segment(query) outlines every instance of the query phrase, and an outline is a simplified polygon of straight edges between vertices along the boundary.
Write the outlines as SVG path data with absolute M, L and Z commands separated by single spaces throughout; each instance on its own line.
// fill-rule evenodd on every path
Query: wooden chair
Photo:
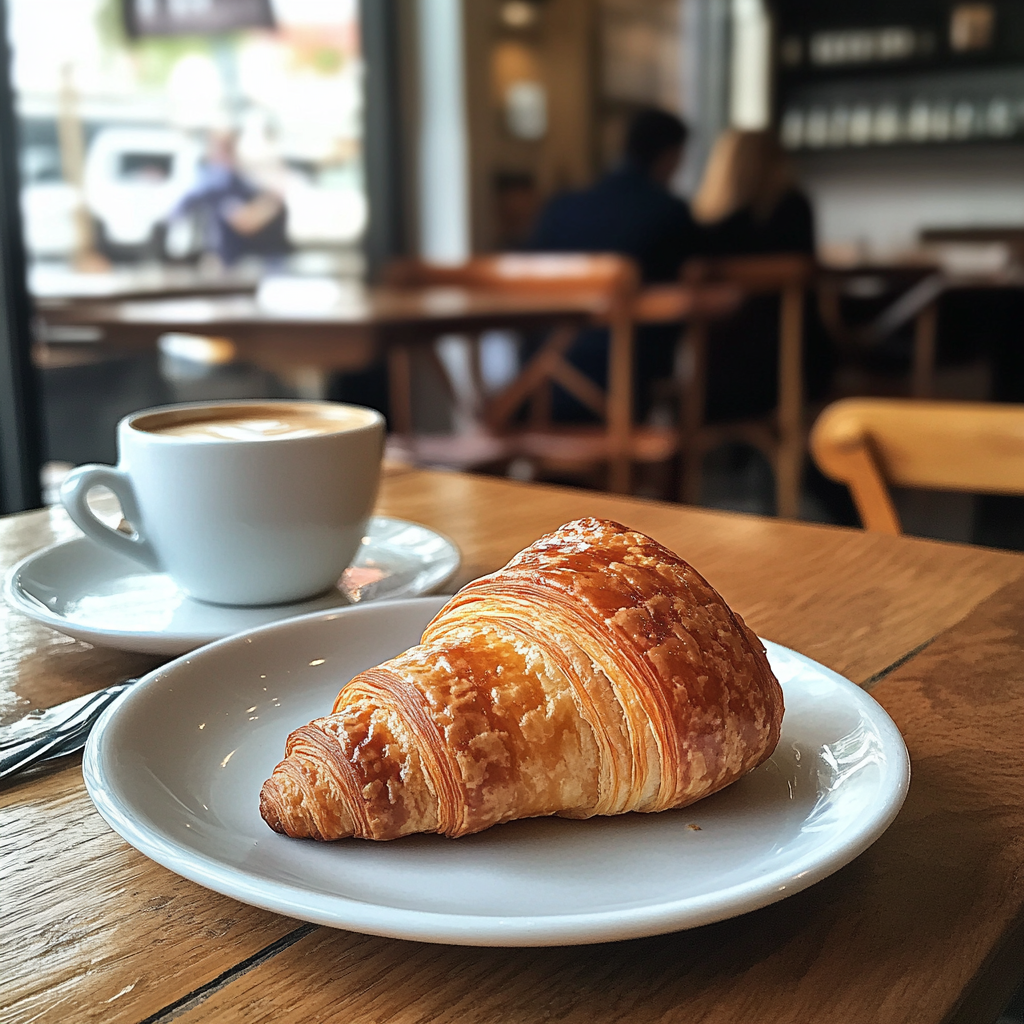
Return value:
M 690 353 L 690 372 L 683 383 L 681 422 L 683 461 L 683 499 L 691 504 L 699 501 L 703 458 L 708 451 L 729 440 L 741 440 L 760 449 L 772 465 L 775 476 L 777 512 L 781 517 L 796 518 L 799 514 L 799 498 L 806 438 L 803 375 L 804 319 L 805 294 L 816 278 L 815 261 L 800 254 L 692 260 L 682 270 L 682 285 L 695 293 L 695 311 L 682 338 Z M 705 422 L 709 333 L 716 316 L 700 316 L 700 291 L 720 289 L 728 285 L 748 296 L 778 294 L 780 301 L 779 331 L 778 406 L 768 418 L 711 425 Z
M 865 398 L 840 400 L 827 408 L 818 419 L 811 434 L 811 449 L 817 465 L 826 475 L 848 486 L 866 530 L 897 535 L 903 531 L 887 485 L 915 488 L 1024 495 L 1024 406 L 978 403 Z
M 894 382 L 889 377 L 870 373 L 861 365 L 871 351 L 906 325 L 913 323 L 913 345 L 909 380 L 895 382 L 898 392 L 916 398 L 931 398 L 934 392 L 937 350 L 938 303 L 947 286 L 946 277 L 936 264 L 916 264 L 873 265 L 861 268 L 829 268 L 821 272 L 818 281 L 818 311 L 841 360 L 859 370 L 858 376 L 866 378 L 855 383 L 856 393 L 891 394 Z M 858 286 L 867 286 L 870 292 L 877 288 L 886 299 L 886 306 L 868 323 L 853 328 L 844 321 L 842 308 L 844 294 Z
M 452 267 L 406 259 L 385 270 L 384 286 L 399 288 L 458 288 L 521 295 L 525 306 L 531 296 L 559 293 L 598 294 L 600 312 L 593 321 L 607 326 L 610 333 L 608 386 L 605 392 L 564 358 L 586 319 L 576 316 L 554 324 L 541 346 L 510 383 L 495 394 L 487 395 L 481 375 L 478 338 L 470 339 L 471 395 L 461 395 L 431 343 L 400 341 L 389 344 L 390 399 L 397 446 L 415 461 L 467 469 L 525 456 L 543 469 L 564 471 L 606 464 L 610 489 L 622 492 L 629 490 L 632 461 L 669 459 L 675 450 L 675 432 L 635 431 L 632 424 L 633 386 L 633 342 L 632 301 L 638 286 L 638 273 L 632 261 L 615 255 L 558 254 L 481 256 Z M 459 436 L 416 435 L 413 426 L 411 387 L 411 353 L 416 343 L 435 364 L 455 403 L 476 422 L 478 429 Z M 551 393 L 557 383 L 600 419 L 598 427 L 566 427 L 551 422 Z M 528 406 L 525 422 L 518 414 Z

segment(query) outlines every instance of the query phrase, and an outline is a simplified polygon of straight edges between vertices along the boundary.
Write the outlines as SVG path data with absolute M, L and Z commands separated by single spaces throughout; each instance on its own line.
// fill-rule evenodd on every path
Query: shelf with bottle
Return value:
M 987 99 L 944 97 L 919 97 L 907 102 L 894 99 L 872 103 L 855 101 L 830 104 L 791 105 L 784 110 L 781 119 L 782 142 L 789 150 L 808 150 L 965 142 L 1001 141 L 1024 137 L 1024 96 L 995 95 Z
M 784 146 L 793 151 L 970 143 L 985 143 L 1024 140 L 1024 66 L 874 79 L 869 82 L 853 79 L 780 88 L 779 120 Z

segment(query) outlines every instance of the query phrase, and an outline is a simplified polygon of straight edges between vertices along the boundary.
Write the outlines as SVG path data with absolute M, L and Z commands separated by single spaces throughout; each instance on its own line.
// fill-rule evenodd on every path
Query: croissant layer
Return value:
M 565 525 L 517 554 L 503 569 L 471 583 L 451 599 L 426 628 L 419 645 L 358 676 L 341 689 L 331 714 L 296 730 L 287 741 L 285 758 L 262 788 L 261 813 L 272 829 L 294 837 L 389 839 L 420 831 L 462 836 L 511 819 L 554 814 L 576 818 L 683 807 L 728 785 L 770 756 L 778 741 L 783 713 L 782 693 L 759 640 L 694 568 L 651 538 L 613 522 L 585 518 Z

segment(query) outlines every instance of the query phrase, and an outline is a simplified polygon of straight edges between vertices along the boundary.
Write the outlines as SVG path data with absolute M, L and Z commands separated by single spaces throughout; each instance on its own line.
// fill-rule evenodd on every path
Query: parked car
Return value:
M 85 125 L 86 147 L 83 188 L 85 205 L 93 224 L 96 248 L 115 262 L 193 258 L 203 249 L 203 223 L 193 216 L 167 221 L 177 203 L 196 181 L 205 150 L 201 140 L 183 131 L 155 126 L 123 126 L 90 122 Z M 358 242 L 366 224 L 367 210 L 360 166 L 354 161 L 326 165 L 285 158 L 279 185 L 288 214 L 288 239 L 297 249 L 346 247 Z M 75 213 L 79 200 L 78 190 L 62 178 L 55 120 L 35 117 L 21 152 L 23 218 L 28 251 L 34 259 L 67 259 L 73 254 L 76 242 Z
M 86 205 L 95 222 L 97 248 L 113 259 L 160 258 L 165 255 L 164 239 L 167 219 L 177 203 L 195 182 L 203 151 L 199 141 L 180 131 L 158 128 L 111 127 L 100 130 L 89 145 L 85 162 L 83 188 Z

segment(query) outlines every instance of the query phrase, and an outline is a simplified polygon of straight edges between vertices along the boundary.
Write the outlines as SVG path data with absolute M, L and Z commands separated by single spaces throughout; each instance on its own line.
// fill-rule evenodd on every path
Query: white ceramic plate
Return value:
M 35 552 L 13 567 L 5 579 L 5 595 L 9 603 L 28 616 L 73 637 L 101 646 L 154 654 L 177 655 L 234 634 L 299 614 L 372 601 L 418 596 L 435 590 L 452 577 L 460 562 L 459 548 L 448 538 L 419 524 L 388 517 L 372 516 L 360 550 L 335 590 L 310 600 L 284 605 L 249 607 L 219 606 L 191 600 L 167 575 L 149 572 L 137 563 L 81 537 Z
M 893 820 L 908 790 L 909 760 L 901 735 L 880 705 L 853 684 L 796 652 L 769 643 L 769 658 L 785 689 L 786 710 L 781 741 L 773 758 L 728 789 L 685 810 L 579 821 L 550 818 L 508 823 L 470 837 L 413 836 L 383 844 L 353 839 L 331 844 L 292 840 L 270 831 L 258 813 L 258 790 L 281 757 L 288 732 L 329 710 L 338 690 L 353 674 L 413 644 L 443 599 L 422 598 L 292 619 L 217 643 L 153 672 L 108 711 L 90 737 L 84 760 L 85 783 L 102 816 L 131 844 L 169 869 L 229 896 L 285 915 L 346 929 L 416 940 L 479 945 L 539 945 L 585 943 L 644 936 L 706 924 L 772 903 L 823 879 L 865 850 Z

